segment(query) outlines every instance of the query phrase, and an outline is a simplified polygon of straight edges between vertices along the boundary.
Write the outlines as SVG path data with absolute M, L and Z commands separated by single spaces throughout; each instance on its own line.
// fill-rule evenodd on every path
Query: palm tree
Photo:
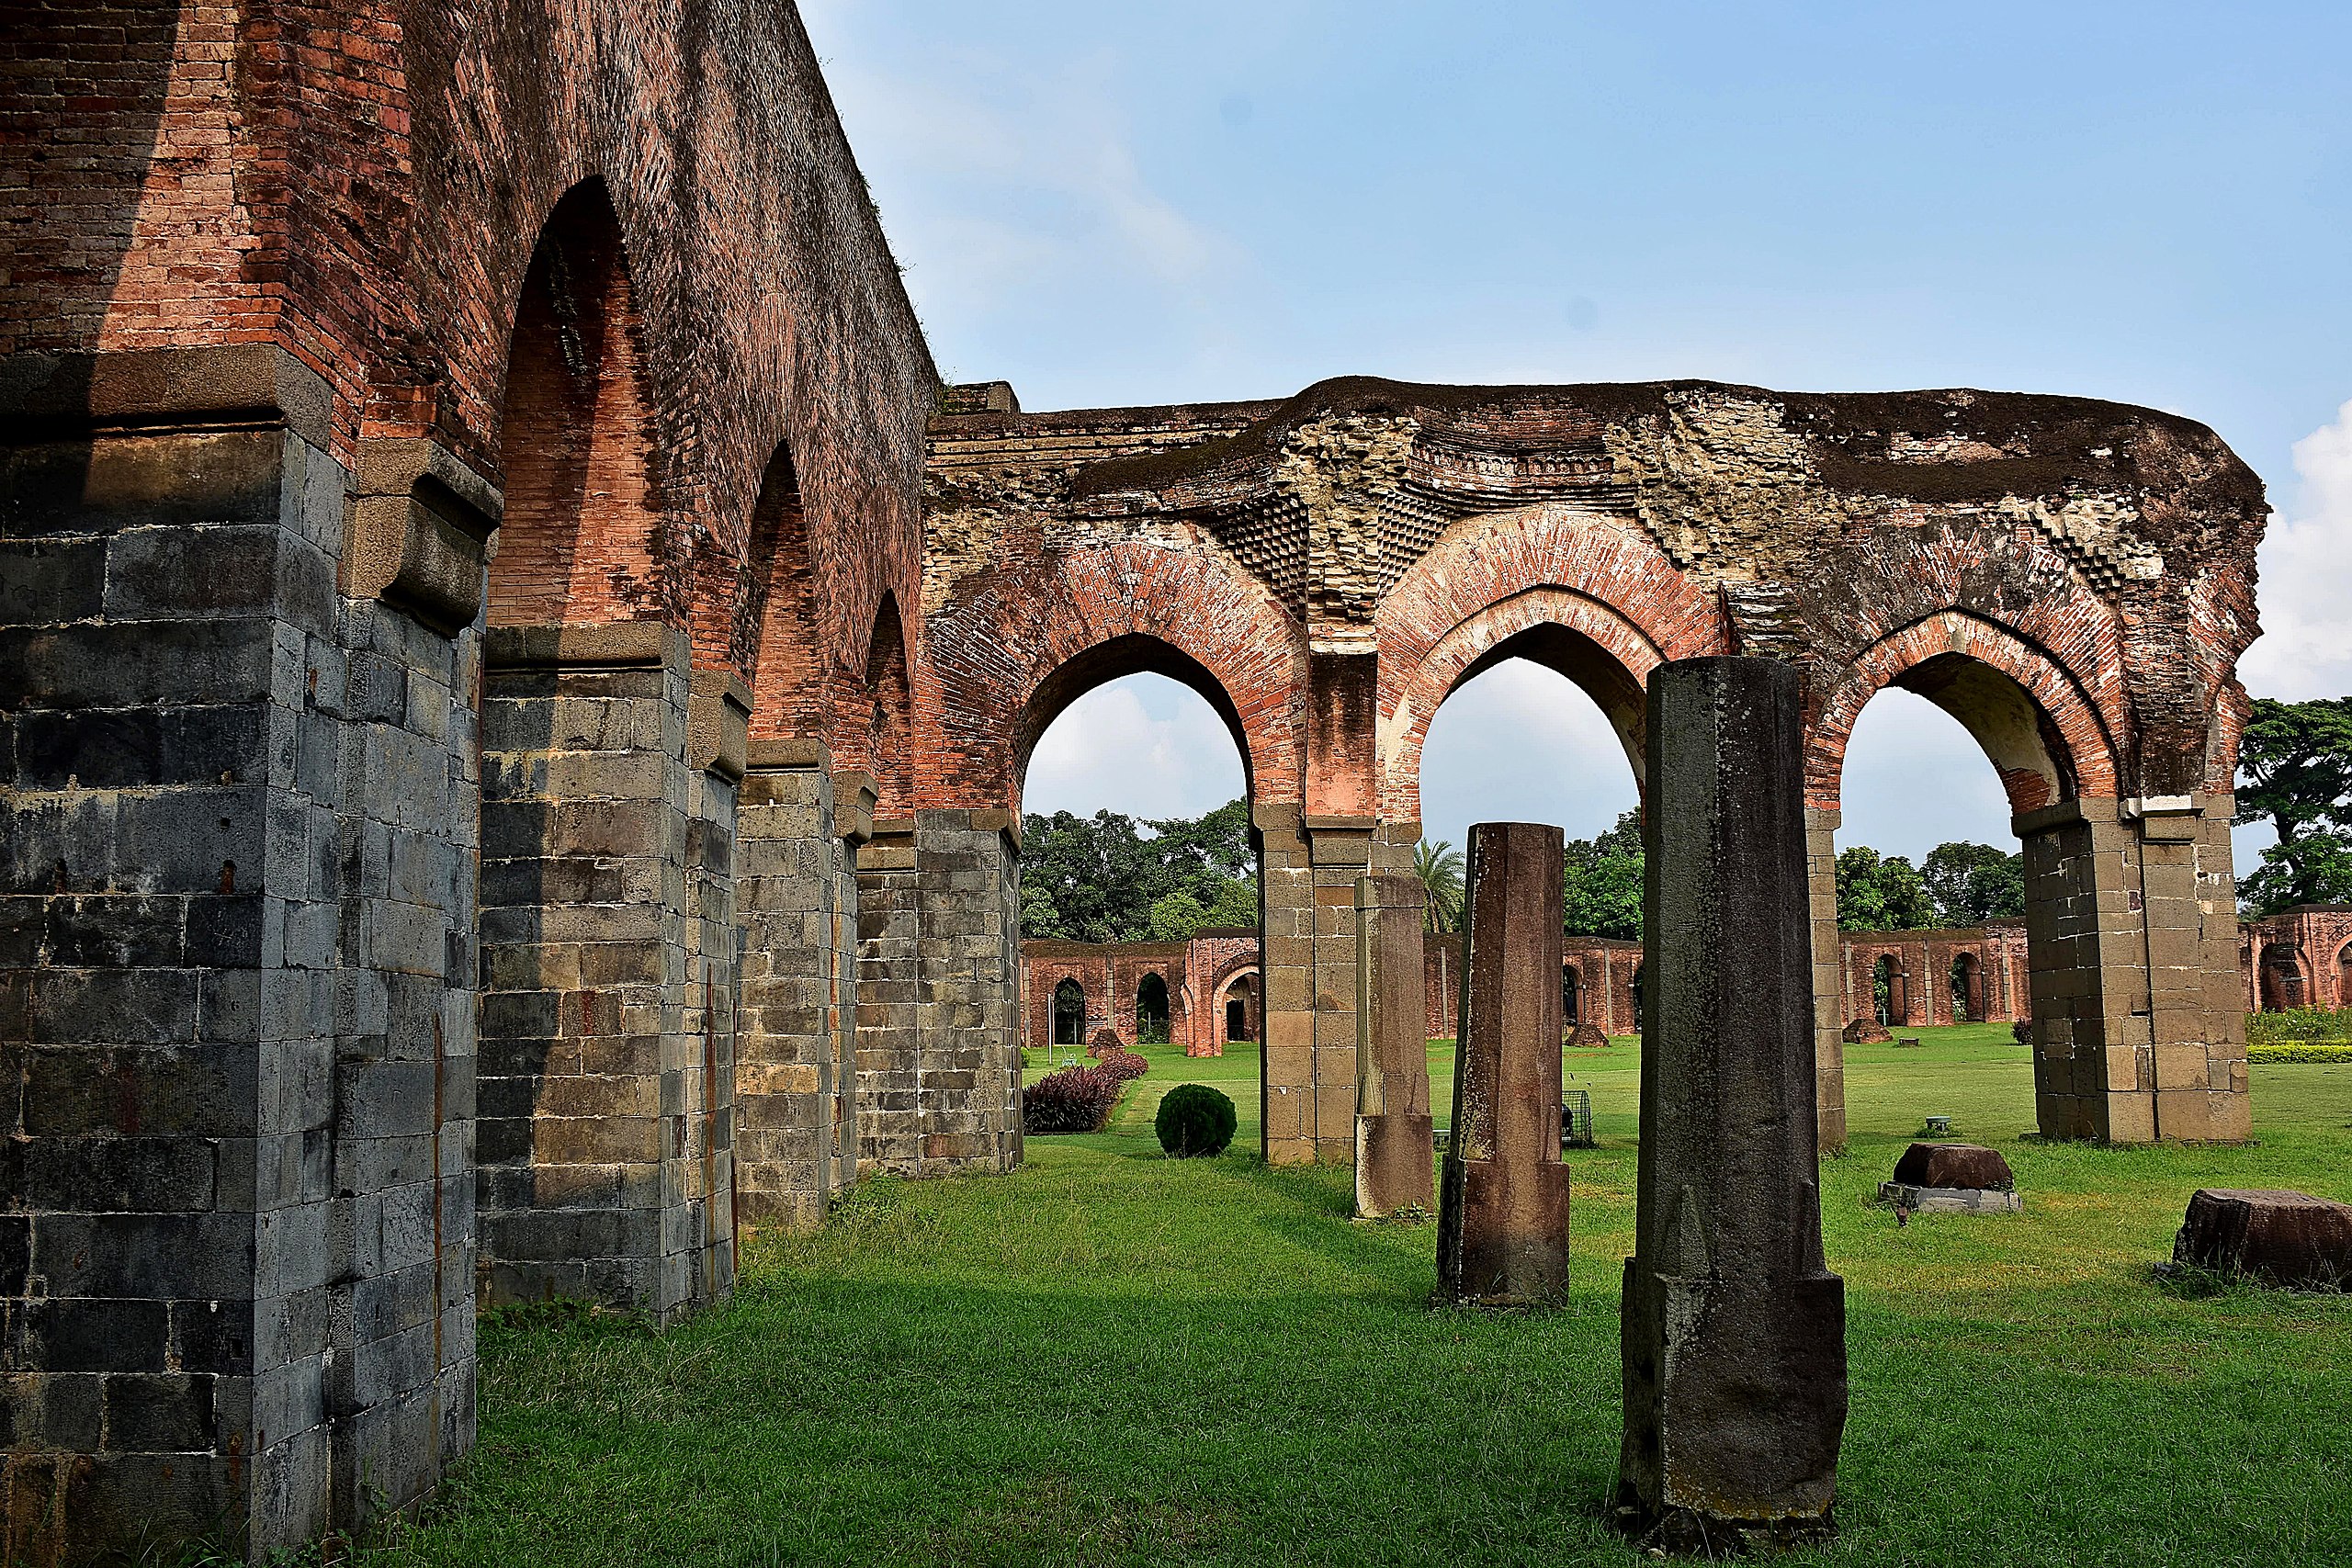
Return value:
M 1454 931 L 1462 917 L 1464 890 L 1464 864 L 1463 853 L 1443 840 L 1432 842 L 1425 838 L 1416 846 L 1414 869 L 1426 895 L 1425 929 L 1435 933 Z

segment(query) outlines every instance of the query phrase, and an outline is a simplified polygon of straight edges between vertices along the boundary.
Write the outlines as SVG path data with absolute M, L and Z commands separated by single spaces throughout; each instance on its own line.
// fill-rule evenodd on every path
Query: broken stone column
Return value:
M 1646 1030 L 1642 1071 L 1635 1255 L 1625 1263 L 1622 1321 L 1625 1425 L 1615 1504 L 1621 1527 L 1657 1546 L 1692 1552 L 1804 1540 L 1828 1531 L 1847 1400 L 1842 1280 L 1826 1271 L 1820 1239 L 1810 923 L 1800 756 L 1800 684 L 1793 667 L 1760 659 L 1709 658 L 1667 663 L 1650 677 L 1647 736 Z
M 1457 1042 L 1453 1107 L 1443 1171 L 1438 1261 L 1440 1296 L 1458 1303 L 1512 1304 L 1556 1298 L 1567 1286 L 1570 1172 L 1560 1160 L 1561 1102 L 1562 829 L 1546 824 L 1502 823 L 1472 827 L 1464 904 L 1468 934 Z
M 1419 880 L 1403 875 L 1360 878 L 1356 886 L 1358 1075 L 1355 1162 L 1357 1218 L 1379 1218 L 1414 1208 L 1425 1214 L 1433 1207 L 1432 1139 L 1421 937 L 1427 902 Z

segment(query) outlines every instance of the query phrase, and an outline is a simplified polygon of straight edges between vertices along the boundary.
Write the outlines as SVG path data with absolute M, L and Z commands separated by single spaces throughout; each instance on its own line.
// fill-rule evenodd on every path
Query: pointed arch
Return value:
M 599 623 L 661 618 L 673 599 L 659 550 L 667 490 L 655 438 L 641 333 L 621 231 L 605 182 L 594 176 L 571 188 L 556 204 L 540 233 L 514 309 L 500 441 L 504 512 L 489 580 L 489 624 Z
M 769 459 L 752 518 L 741 609 L 726 624 L 729 658 L 749 679 L 756 699 L 750 732 L 759 739 L 824 735 L 826 716 L 813 574 L 805 507 L 797 470 L 788 444 L 780 443 Z M 697 627 L 697 655 L 702 655 L 704 632 Z
M 868 640 L 863 676 L 837 682 L 832 716 L 831 747 L 837 766 L 864 771 L 875 780 L 877 817 L 899 817 L 910 809 L 912 696 L 906 634 L 895 596 L 886 591 L 879 600 Z
M 2117 754 L 2108 720 L 2075 675 L 2050 654 L 2008 627 L 1965 611 L 1949 608 L 1914 623 L 1870 646 L 1817 698 L 1806 741 L 1807 804 L 1829 811 L 1839 807 L 1844 756 L 1862 708 L 1880 689 L 1896 684 L 1928 698 L 1967 728 L 1996 768 L 2015 815 L 2082 795 L 2113 797 L 2118 792 Z

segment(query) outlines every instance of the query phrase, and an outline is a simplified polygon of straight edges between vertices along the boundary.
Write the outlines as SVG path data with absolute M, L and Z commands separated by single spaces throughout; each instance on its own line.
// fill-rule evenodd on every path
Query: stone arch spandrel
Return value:
M 2009 628 L 1964 611 L 1942 610 L 1896 632 L 1868 649 L 1816 695 L 1806 738 L 1807 805 L 1828 811 L 1839 808 L 1844 756 L 1859 716 L 1870 699 L 1888 685 L 1901 685 L 1932 700 L 1970 730 L 1999 773 L 2014 813 L 2026 813 L 2067 798 L 2116 796 L 2119 780 L 2114 732 L 2122 716 L 2103 711 L 2081 682 L 2048 652 Z
M 1232 733 L 1254 802 L 1296 802 L 1301 795 L 1302 755 L 1298 734 L 1306 677 L 1304 634 L 1264 587 L 1218 551 L 1172 539 L 1129 539 L 1048 550 L 1036 530 L 1008 529 L 996 565 L 961 581 L 936 604 L 923 625 L 922 731 L 927 748 L 919 766 L 919 803 L 925 806 L 1015 806 L 1031 750 L 1054 718 L 1087 691 L 1132 673 L 1159 673 L 1188 685 L 1210 703 Z
M 1389 820 L 1418 820 L 1420 751 L 1435 712 L 1460 683 L 1502 658 L 1527 657 L 1568 677 L 1592 696 L 1619 735 L 1638 780 L 1642 763 L 1643 692 L 1649 671 L 1667 660 L 1727 651 L 1728 628 L 1715 598 L 1679 571 L 1643 531 L 1621 521 L 1558 504 L 1482 517 L 1454 528 L 1401 578 L 1379 609 L 1381 809 Z

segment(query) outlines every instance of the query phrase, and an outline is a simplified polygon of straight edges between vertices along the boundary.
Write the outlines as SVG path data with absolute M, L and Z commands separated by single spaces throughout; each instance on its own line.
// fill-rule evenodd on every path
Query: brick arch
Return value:
M 922 805 L 1017 806 L 1030 757 L 1046 728 L 1078 697 L 1106 682 L 1135 673 L 1158 673 L 1190 686 L 1218 713 L 1234 739 L 1253 801 L 1297 801 L 1302 771 L 1295 713 L 1306 675 L 1302 632 L 1263 586 L 1204 540 L 1147 539 L 1049 553 L 1034 534 L 1000 542 L 1012 565 L 972 581 L 925 619 L 924 730 L 933 749 L 922 761 Z
M 1649 671 L 1663 661 L 1726 651 L 1729 635 L 1718 604 L 1678 571 L 1645 532 L 1614 519 L 1555 504 L 1484 517 L 1453 531 L 1402 577 L 1379 608 L 1381 813 L 1393 821 L 1418 819 L 1420 753 L 1434 713 L 1462 682 L 1508 658 L 1523 657 L 1559 671 L 1590 694 L 1621 737 L 1638 784 L 1642 764 L 1642 693 Z
M 899 817 L 911 809 L 913 705 L 906 633 L 893 593 L 883 593 L 869 635 L 863 675 L 839 677 L 833 683 L 831 744 L 836 768 L 867 773 L 875 782 L 877 797 L 876 816 Z
M 2315 1002 L 2315 980 L 2311 964 L 2300 942 L 2289 940 L 2264 941 L 2256 953 L 2255 978 L 2260 1010 L 2267 1011 L 2311 1006 Z
M 1945 609 L 1914 623 L 1867 648 L 1815 702 L 1806 738 L 1805 772 L 1808 805 L 1826 810 L 1839 807 L 1844 755 L 1855 724 L 1868 700 L 1888 685 L 1900 685 L 1935 702 L 1971 732 L 1998 772 L 2015 814 L 2079 796 L 2111 797 L 2118 794 L 2117 755 L 2108 720 L 2077 678 L 2047 651 L 2007 627 L 1965 610 Z
M 1390 821 L 1418 820 L 1420 759 L 1430 725 L 1445 700 L 1465 682 L 1505 660 L 1522 657 L 1561 673 L 1590 696 L 1618 734 L 1639 785 L 1642 769 L 1643 694 L 1649 672 L 1665 658 L 1641 631 L 1605 604 L 1563 589 L 1539 587 L 1487 608 L 1455 628 L 1427 653 L 1382 716 L 1379 742 L 1382 767 L 1381 812 Z
M 713 576 L 700 598 L 696 632 L 696 660 L 707 658 L 720 635 L 726 638 L 724 659 L 747 676 L 755 696 L 750 733 L 761 739 L 822 735 L 827 728 L 820 634 L 815 608 L 806 513 L 797 469 L 788 444 L 779 444 L 771 457 L 752 513 L 748 555 L 736 595 Z
M 546 220 L 516 300 L 507 362 L 500 454 L 504 502 L 498 549 L 490 568 L 488 621 L 495 626 L 662 619 L 675 600 L 659 544 L 673 484 L 654 435 L 647 357 L 626 251 L 611 199 L 602 177 L 590 177 L 565 193 Z

